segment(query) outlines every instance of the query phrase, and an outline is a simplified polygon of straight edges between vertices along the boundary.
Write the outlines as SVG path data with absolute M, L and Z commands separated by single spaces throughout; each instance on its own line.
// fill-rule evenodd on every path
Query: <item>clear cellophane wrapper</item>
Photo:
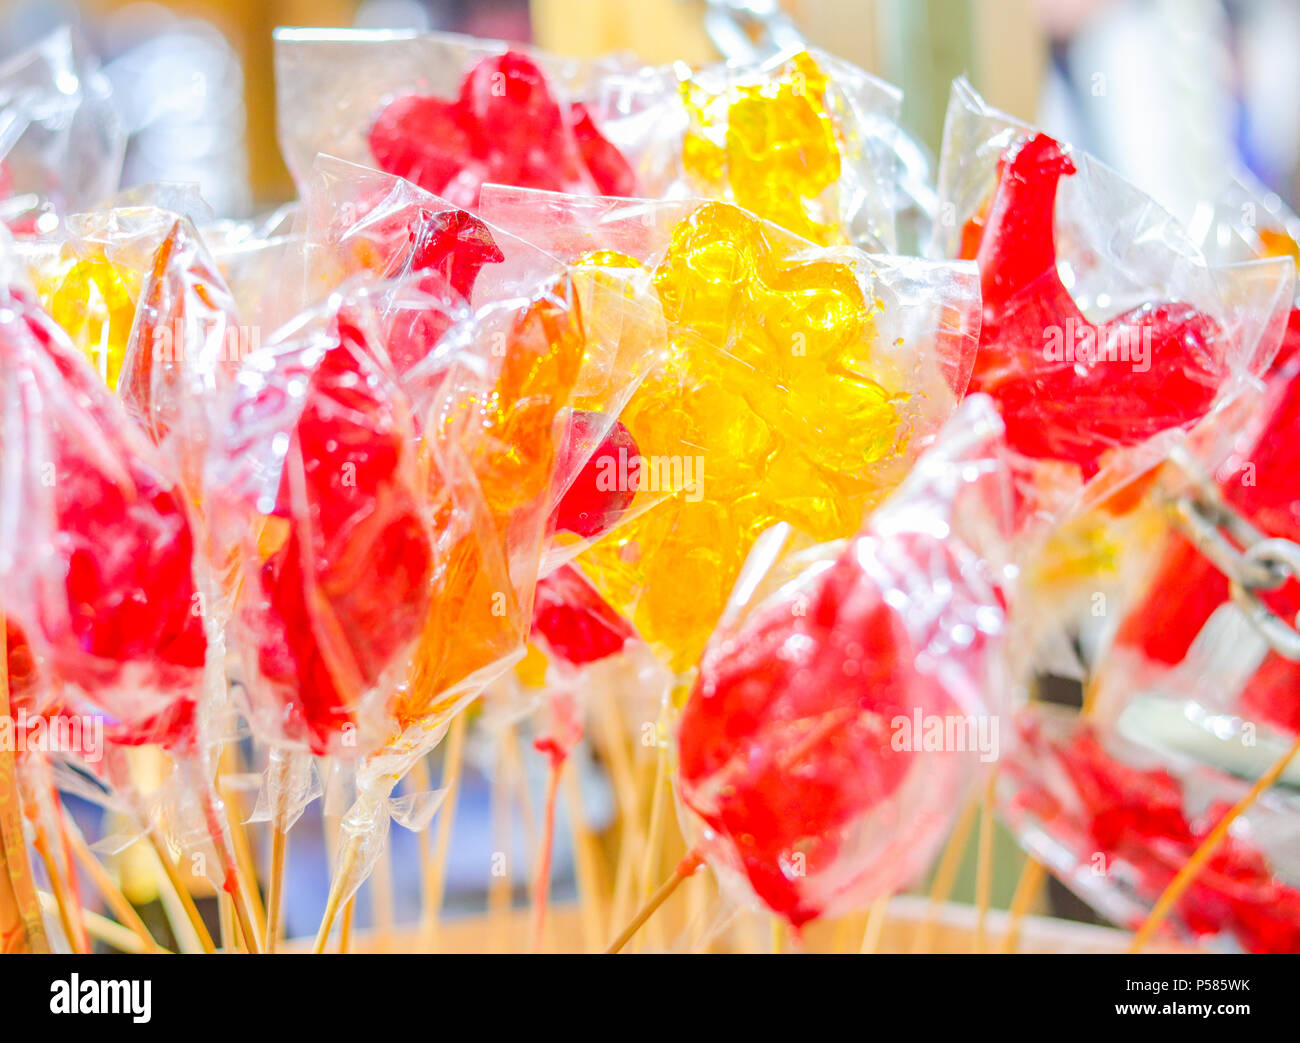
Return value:
M 281 27 L 275 34 L 278 133 L 281 149 L 295 181 L 304 185 L 318 154 L 323 153 L 370 167 L 380 166 L 368 139 L 378 116 L 392 100 L 413 95 L 455 103 L 467 77 L 481 62 L 510 53 L 525 57 L 544 77 L 546 115 L 556 124 L 536 143 L 574 166 L 569 190 L 597 192 L 597 184 L 582 156 L 574 108 L 603 73 L 628 67 L 625 59 L 613 58 L 595 61 L 561 58 L 503 42 L 451 34 L 396 30 L 353 30 Z M 431 184 L 427 170 L 420 183 L 464 206 L 472 202 L 473 186 L 454 176 Z M 493 126 L 507 136 L 537 134 L 540 129 L 526 126 L 539 112 L 521 109 L 519 117 Z M 468 146 L 458 152 L 458 143 L 445 134 L 446 155 L 461 158 L 455 169 L 479 168 L 481 156 Z M 511 147 L 488 128 L 478 136 L 490 147 Z M 498 90 L 504 107 L 511 104 L 501 84 L 486 83 L 486 90 Z M 478 175 L 471 172 L 468 177 L 477 185 Z
M 0 111 L 3 115 L 3 128 L 0 132 L 0 220 L 21 235 L 55 226 L 59 216 L 100 203 L 116 190 L 121 174 L 127 134 L 112 98 L 110 86 L 80 36 L 65 26 L 0 65 Z
M 1247 793 L 1248 782 L 1186 757 L 1131 741 L 1105 725 L 1056 708 L 1037 706 L 1024 710 L 1018 724 L 1019 742 L 999 773 L 998 792 L 1001 812 L 1024 848 L 1084 900 L 1121 927 L 1137 929 L 1176 874 L 1224 813 Z M 1276 790 L 1266 794 L 1233 824 L 1228 835 L 1171 911 L 1169 919 L 1185 942 L 1206 942 L 1231 951 L 1294 952 L 1300 937 L 1300 805 L 1293 796 Z
M 192 721 L 203 683 L 206 644 L 194 574 L 194 542 L 188 504 L 160 454 L 55 323 L 38 306 L 8 246 L 3 261 L 6 317 L 0 336 L 3 351 L 2 494 L 0 512 L 0 564 L 5 619 L 20 628 L 30 649 L 39 687 L 65 712 L 101 716 L 110 741 L 137 743 L 156 741 L 186 748 L 193 740 Z
M 484 220 L 545 249 L 569 265 L 579 290 L 585 324 L 603 343 L 618 344 L 609 373 L 623 372 L 622 358 L 655 360 L 620 411 L 643 463 L 624 525 L 577 559 L 603 596 L 681 669 L 694 665 L 755 535 L 781 519 L 823 541 L 855 532 L 864 511 L 895 485 L 965 391 L 979 326 L 974 273 L 970 265 L 866 254 L 850 247 L 821 248 L 724 203 L 581 198 L 489 185 L 479 207 Z M 683 607 L 679 585 L 689 572 L 695 596 Z
M 559 502 L 647 373 L 663 362 L 662 354 L 625 337 L 625 329 L 644 327 L 625 314 L 611 325 L 608 308 L 602 307 L 605 288 L 585 270 L 572 269 L 552 254 L 398 177 L 329 156 L 317 156 L 306 184 L 294 230 L 302 252 L 288 267 L 281 293 L 300 307 L 317 299 L 349 278 L 364 276 L 379 280 L 407 280 L 419 299 L 388 295 L 382 309 L 394 365 L 416 385 L 441 372 L 444 359 L 479 317 L 478 342 L 498 358 L 507 344 L 511 316 L 548 283 L 573 300 L 564 304 L 584 341 L 583 361 L 563 416 L 582 411 L 582 433 L 566 422 L 556 461 L 550 497 L 552 507 Z M 541 572 L 546 574 L 579 552 L 589 540 L 564 532 L 548 540 Z M 641 511 L 656 498 L 648 492 L 634 506 Z M 626 511 L 610 510 L 608 523 L 616 525 Z
M 1040 421 L 1086 432 L 1093 442 L 1108 443 L 1094 475 L 1081 474 L 1074 462 L 1044 456 L 1033 461 L 1039 494 L 1027 504 L 1059 519 L 1091 510 L 1159 463 L 1190 429 L 1241 395 L 1267 366 L 1280 344 L 1295 285 L 1293 264 L 1284 258 L 1211 265 L 1176 220 L 1140 191 L 1085 153 L 1065 147 L 1064 154 L 1074 172 L 1060 178 L 1054 201 L 1052 227 L 1057 278 L 1087 322 L 1102 324 L 1140 306 L 1168 302 L 1190 306 L 1217 326 L 1217 334 L 1209 338 L 1207 372 L 1188 375 L 1211 389 L 1202 408 L 1183 416 L 1160 399 L 1162 359 L 1153 359 L 1150 371 L 1132 373 L 1112 384 L 1084 416 L 1076 406 L 1068 417 L 1054 421 L 1049 410 Z M 930 249 L 935 256 L 971 256 L 997 188 L 999 162 L 1011 148 L 1035 136 L 1037 130 L 989 107 L 964 79 L 955 81 L 947 115 L 939 177 L 939 207 Z M 1058 290 L 1046 274 L 1005 305 L 1007 320 L 1033 312 L 1035 296 Z M 1036 379 L 1067 379 L 1075 360 L 1064 359 L 1054 369 L 1039 364 Z M 1094 392 L 1080 384 L 1075 395 L 1067 384 L 1046 399 L 1074 398 L 1081 403 Z M 1143 439 L 1118 432 L 1130 416 L 1152 433 Z M 1041 250 L 1045 244 L 1011 243 L 1012 251 Z
M 1241 771 L 1261 770 L 1300 729 L 1300 666 L 1272 647 L 1233 597 L 1228 578 L 1178 530 L 1165 526 L 1159 547 L 1142 573 L 1137 598 L 1118 624 L 1099 678 L 1100 707 L 1128 733 L 1153 729 L 1164 732 L 1164 741 L 1195 756 Z M 1259 383 L 1195 434 L 1177 468 L 1162 471 L 1158 493 L 1167 500 L 1189 495 L 1200 500 L 1207 488 L 1267 539 L 1300 540 L 1300 486 L 1295 479 L 1294 447 L 1300 426 L 1300 309 L 1293 309 L 1282 347 Z M 1209 257 L 1226 261 L 1295 254 L 1296 217 L 1279 206 L 1270 211 L 1261 188 L 1236 178 L 1215 201 L 1200 208 L 1195 224 Z M 1293 576 L 1272 588 L 1253 593 L 1284 625 L 1293 625 L 1300 608 L 1300 583 Z
M 735 203 L 819 245 L 851 244 L 880 253 L 896 249 L 896 213 L 908 203 L 900 189 L 899 122 L 902 92 L 845 61 L 818 49 L 783 51 L 760 62 L 726 62 L 693 70 L 684 65 L 603 71 L 582 96 L 603 134 L 633 166 L 638 195 L 654 198 L 712 198 Z
M 181 480 L 190 496 L 197 500 L 203 458 L 218 402 L 227 390 L 242 357 L 256 347 L 257 328 L 241 322 L 236 303 L 218 267 L 190 220 L 173 211 L 148 204 L 107 208 L 68 216 L 56 233 L 27 240 L 18 247 L 41 301 L 122 400 L 131 416 L 162 451 L 173 474 Z
M 730 894 L 751 903 L 756 898 L 797 925 L 813 917 L 848 912 L 904 887 L 926 867 L 961 806 L 1010 740 L 1010 713 L 1016 702 L 1007 633 L 1007 606 L 1016 575 L 1008 556 L 1011 531 L 1011 484 L 999 421 L 988 398 L 976 395 L 961 407 L 902 484 L 852 540 L 817 545 L 782 525 L 760 537 L 734 590 L 726 615 L 703 658 L 697 683 L 678 724 L 679 799 L 684 827 Z M 933 720 L 973 725 L 988 742 L 927 746 L 923 733 Z

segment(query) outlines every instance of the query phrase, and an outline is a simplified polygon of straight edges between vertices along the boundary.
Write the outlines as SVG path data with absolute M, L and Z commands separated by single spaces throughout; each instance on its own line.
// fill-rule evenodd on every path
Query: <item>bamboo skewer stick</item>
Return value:
M 460 792 L 460 776 L 462 769 L 467 729 L 467 713 L 463 711 L 453 718 L 449 725 L 440 786 L 447 791 L 440 812 L 430 876 L 426 882 L 426 897 L 424 932 L 428 938 L 431 950 L 436 951 L 439 933 L 438 928 L 444 898 L 451 833 Z
M 693 874 L 703 862 L 702 856 L 692 849 L 678 864 L 671 875 L 647 900 L 606 950 L 605 955 L 613 955 L 620 952 L 640 929 L 667 900 L 682 882 Z
M 339 954 L 347 954 L 349 950 L 354 916 L 355 902 L 355 897 L 350 899 L 344 906 L 340 931 Z
M 1138 953 L 1150 940 L 1156 930 L 1226 837 L 1233 823 L 1255 803 L 1277 780 L 1300 751 L 1300 737 L 1297 737 L 1288 750 L 1274 762 L 1266 772 L 1260 776 L 1245 795 L 1223 817 L 1193 853 L 1161 894 L 1151 912 L 1136 933 L 1129 949 L 1129 953 Z
M 62 817 L 63 831 L 75 859 L 83 868 L 118 922 L 133 932 L 140 941 L 141 952 L 156 953 L 164 951 L 157 943 L 138 913 L 90 849 L 65 807 Z
M 45 825 L 39 814 L 31 821 L 34 829 L 33 845 L 46 871 L 60 924 L 70 948 L 75 955 L 86 955 L 89 950 L 85 927 L 80 918 L 80 903 L 75 903 L 64 876 L 64 872 L 56 860 Z
M 217 894 L 218 904 L 218 925 L 222 951 L 228 953 L 244 952 L 235 922 L 233 907 L 229 894 L 222 891 Z
M 1007 929 L 1000 947 L 1003 953 L 1013 953 L 1018 947 L 1022 922 L 1030 907 L 1040 894 L 1047 877 L 1046 868 L 1032 856 L 1027 859 L 1013 897 L 1009 911 Z
M 394 921 L 393 866 L 390 841 L 383 846 L 371 878 L 371 938 L 377 951 L 383 953 L 392 952 Z
M 552 854 L 554 842 L 555 816 L 559 788 L 567 756 L 552 753 L 550 760 L 542 834 L 533 889 L 534 918 L 532 944 L 532 952 L 538 953 L 542 952 L 546 925 L 546 915 L 549 896 Z
M 508 860 L 513 844 L 514 802 L 515 779 L 507 753 L 506 730 L 513 730 L 514 724 L 506 724 L 497 738 L 495 764 L 491 786 L 489 816 L 494 853 L 507 860 L 500 868 L 493 864 L 489 880 L 488 895 L 489 938 L 488 951 L 501 953 L 510 950 L 512 891 Z
M 991 897 L 993 870 L 993 851 L 994 829 L 993 813 L 996 776 L 996 770 L 990 776 L 981 802 L 977 857 L 975 894 L 977 914 L 975 938 L 975 950 L 977 954 L 987 954 L 987 918 Z
M 210 838 L 215 848 L 222 869 L 224 890 L 231 895 L 236 920 L 248 951 L 257 955 L 261 950 L 260 940 L 253 925 L 253 914 L 248 901 L 248 886 L 242 879 L 233 852 L 233 843 L 227 840 L 225 814 L 218 809 L 219 800 L 214 784 L 202 790 L 201 803 Z
M 214 941 L 195 904 L 194 899 L 180 873 L 156 825 L 148 823 L 146 827 L 146 836 L 162 867 L 166 880 L 175 894 L 193 929 L 201 947 L 206 954 L 213 954 L 217 950 Z
M 258 940 L 265 946 L 265 935 L 260 929 L 266 921 L 266 913 L 257 884 L 258 878 L 252 846 L 245 823 L 246 815 L 242 800 L 239 795 L 224 784 L 219 784 L 218 792 L 225 811 L 226 823 L 230 831 L 236 867 L 240 877 L 242 891 L 248 902 L 250 915 L 255 928 L 259 928 Z M 227 746 L 218 761 L 228 755 L 234 759 L 235 770 L 242 770 L 237 747 Z
M 918 927 L 911 948 L 912 953 L 922 953 L 928 951 L 932 943 L 939 909 L 950 897 L 980 806 L 979 798 L 973 795 L 965 805 L 951 833 L 933 878 L 925 914 Z
M 664 821 L 665 792 L 668 784 L 668 754 L 666 745 L 661 743 L 657 748 L 654 779 L 651 800 L 649 824 L 641 869 L 641 885 L 638 892 L 643 903 L 648 900 L 652 884 L 658 870 L 665 826 Z
M 874 954 L 878 952 L 887 915 L 888 908 L 892 895 L 886 894 L 875 900 L 870 909 L 859 950 L 859 954 Z
M 569 771 L 563 781 L 574 853 L 581 922 L 583 927 L 584 945 L 587 952 L 597 952 L 605 933 L 601 912 L 601 898 L 605 877 L 601 869 L 601 861 L 595 838 L 588 827 L 582 800 L 581 784 L 577 771 Z
M 277 823 L 272 824 L 272 838 L 266 907 L 265 932 L 265 951 L 270 954 L 275 953 L 280 936 L 282 919 L 282 897 L 283 879 L 287 858 L 288 832 Z
M 133 931 L 101 915 L 85 909 L 80 909 L 80 917 L 85 922 L 88 933 L 93 937 L 124 953 L 139 954 L 149 951 L 145 949 L 141 940 Z M 41 890 L 38 894 L 41 905 L 48 911 L 54 911 L 57 904 L 55 897 L 47 891 Z

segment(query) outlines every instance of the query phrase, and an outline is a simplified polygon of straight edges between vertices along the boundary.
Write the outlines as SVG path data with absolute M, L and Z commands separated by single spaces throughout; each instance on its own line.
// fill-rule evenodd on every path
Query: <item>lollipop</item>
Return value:
M 1118 922 L 1134 928 L 1228 810 L 1235 786 L 1223 775 L 1203 770 L 1182 776 L 1152 762 L 1152 755 L 1083 723 L 1066 723 L 1053 714 L 1026 715 L 1021 721 L 1022 743 L 1005 768 L 1001 790 L 1007 817 L 1028 848 L 1051 867 L 1064 882 Z M 1219 845 L 1176 904 L 1174 912 L 1185 933 L 1193 938 L 1231 935 L 1250 952 L 1294 952 L 1300 944 L 1300 891 L 1279 876 L 1280 867 L 1259 844 L 1282 823 L 1281 808 L 1259 806 Z
M 1056 141 L 1040 133 L 1011 145 L 1000 162 L 999 184 L 978 247 L 985 317 L 971 389 L 992 394 L 1006 420 L 1009 446 L 1029 457 L 1073 462 L 1089 478 L 1098 471 L 1102 454 L 1112 448 L 1135 445 L 1163 430 L 1187 426 L 1207 413 L 1226 374 L 1224 332 L 1214 318 L 1183 302 L 1148 302 L 1103 323 L 1092 323 L 1078 307 L 1059 277 L 1053 229 L 1054 204 L 1060 179 L 1077 173 L 1075 164 Z M 1066 358 L 1066 336 L 1074 350 Z M 1063 342 L 1054 350 L 1052 337 Z
M 428 611 L 433 571 L 432 534 L 425 500 L 426 470 L 417 457 L 412 408 L 397 383 L 365 296 L 357 304 L 336 295 L 321 309 L 282 331 L 246 364 L 222 439 L 210 462 L 209 491 L 237 541 L 242 533 L 244 575 L 235 618 L 240 645 L 256 650 L 251 682 L 255 716 L 276 736 L 321 753 L 357 742 L 359 703 L 391 669 L 399 672 Z
M 757 900 L 797 928 L 818 916 L 851 910 L 899 887 L 924 866 L 977 766 L 979 750 L 930 747 L 908 732 L 914 720 L 970 720 L 996 713 L 1003 693 L 1004 577 L 985 556 L 1004 531 L 1009 494 L 999 423 L 986 397 L 968 400 L 906 482 L 847 545 L 824 549 L 767 597 L 758 595 L 771 546 L 761 544 L 738 588 L 738 605 L 753 596 L 756 602 L 742 621 L 726 620 L 710 644 L 680 721 L 677 740 L 681 795 L 697 857 L 706 858 L 726 885 Z
M 183 780 L 200 801 L 205 828 L 217 852 L 225 889 L 232 895 L 250 950 L 258 946 L 235 867 L 220 803 L 202 765 L 198 720 L 207 648 L 201 601 L 194 580 L 194 542 L 184 497 L 163 471 L 161 460 L 90 367 L 26 293 L 10 284 L 5 292 L 7 318 L 0 333 L 6 427 L 3 444 L 6 510 L 0 518 L 0 545 L 28 550 L 0 556 L 5 618 L 18 622 L 44 677 L 57 678 L 60 705 L 67 713 L 102 716 L 110 746 L 108 770 L 114 785 L 130 790 L 117 747 L 157 742 L 177 757 Z
M 980 268 L 984 318 L 971 388 L 991 394 L 1007 422 L 1008 446 L 1034 463 L 1035 497 L 1082 494 L 1090 507 L 1151 470 L 1164 454 L 1210 413 L 1247 387 L 1275 351 L 1293 291 L 1292 273 L 1284 262 L 1208 265 L 1184 231 L 1149 199 L 1086 155 L 987 107 L 963 80 L 955 82 L 948 112 L 939 185 L 942 204 L 954 219 L 935 224 L 936 246 L 947 254 L 977 258 Z M 1113 502 L 1115 514 L 1137 501 Z
M 729 65 L 700 70 L 681 83 L 680 94 L 688 125 L 681 143 L 681 166 L 691 193 L 732 202 L 821 246 L 856 241 L 868 249 L 893 245 L 893 214 L 880 203 L 893 200 L 898 158 L 894 154 L 899 95 L 896 90 L 831 55 L 802 51 L 782 53 L 756 67 Z
M 619 414 L 636 447 L 614 447 L 610 481 L 637 494 L 623 523 L 579 558 L 580 567 L 605 598 L 679 671 L 694 664 L 724 604 L 746 553 L 759 532 L 783 518 L 823 540 L 853 532 L 864 508 L 895 480 L 913 435 L 927 431 L 952 403 L 950 379 L 964 386 L 960 357 L 972 346 L 962 333 L 968 287 L 956 273 L 892 266 L 851 253 L 824 254 L 730 205 L 710 203 L 664 209 L 655 229 L 610 201 L 597 201 L 572 213 L 555 246 L 562 256 L 582 243 L 574 277 L 593 288 L 582 315 L 587 328 L 619 330 L 620 339 L 656 361 Z M 495 191 L 483 208 L 488 219 L 542 243 L 569 202 Z M 913 296 L 927 283 L 929 299 L 923 304 Z M 683 578 L 690 577 L 690 597 L 682 597 Z M 658 226 L 670 229 L 660 249 Z
M 541 69 L 525 54 L 511 51 L 483 59 L 467 73 L 454 100 L 418 94 L 402 95 L 387 103 L 375 118 L 367 137 L 376 165 L 462 206 L 475 208 L 482 185 L 489 182 L 586 194 L 632 195 L 636 186 L 631 169 L 615 147 L 600 134 L 589 112 L 580 103 L 564 107 L 555 98 Z

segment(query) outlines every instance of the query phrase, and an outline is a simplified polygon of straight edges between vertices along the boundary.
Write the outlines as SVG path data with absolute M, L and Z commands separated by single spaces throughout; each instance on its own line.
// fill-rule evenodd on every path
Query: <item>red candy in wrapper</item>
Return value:
M 532 627 L 534 638 L 540 638 L 547 648 L 570 664 L 583 665 L 616 654 L 636 635 L 629 623 L 602 599 L 597 591 L 572 567 L 564 566 L 540 581 L 537 586 Z
M 0 373 L 7 429 L 2 447 L 6 465 L 4 545 L 23 550 L 4 559 L 4 613 L 18 623 L 39 660 L 58 681 L 69 709 L 105 715 L 111 740 L 121 743 L 159 742 L 175 749 L 193 741 L 194 707 L 202 677 L 206 640 L 192 571 L 194 547 L 186 506 L 175 485 L 163 474 L 149 446 L 85 359 L 22 291 L 10 290 L 5 305 L 9 313 L 0 330 Z
M 246 598 L 239 618 L 254 634 L 259 682 L 254 684 L 254 701 L 276 705 L 285 737 L 324 753 L 345 729 L 355 725 L 355 707 L 418 635 L 428 609 L 432 563 L 431 537 L 415 453 L 414 426 L 407 401 L 398 388 L 364 300 L 355 308 L 332 303 L 304 329 L 293 329 L 257 363 L 258 382 L 245 381 L 251 393 L 235 406 L 231 427 L 253 441 L 284 439 L 277 491 L 257 541 L 263 561 L 257 574 L 261 598 Z M 301 395 L 300 413 L 290 424 L 278 413 L 293 395 Z M 224 453 L 237 460 L 243 443 L 236 441 Z
M 480 188 L 487 182 L 584 194 L 629 195 L 636 187 L 631 168 L 616 148 L 600 134 L 586 108 L 578 104 L 566 108 L 553 96 L 542 70 L 526 55 L 510 51 L 481 60 L 465 77 L 456 100 L 410 94 L 393 99 L 378 114 L 369 132 L 369 146 L 380 169 L 407 179 L 461 206 L 476 207 Z
M 1235 470 L 1219 476 L 1218 488 L 1225 501 L 1268 536 L 1300 541 L 1300 482 L 1295 463 L 1295 447 L 1300 436 L 1300 327 L 1297 308 L 1273 368 L 1261 410 L 1268 418 L 1252 445 L 1244 447 Z M 1117 637 L 1121 646 L 1138 647 L 1148 659 L 1171 666 L 1182 662 L 1211 616 L 1230 599 L 1229 579 L 1181 535 L 1173 534 L 1152 580 L 1149 593 L 1126 618 Z M 1300 666 L 1271 651 L 1260 671 L 1247 682 L 1241 696 L 1244 710 L 1292 733 L 1300 732 Z M 1300 612 L 1300 582 L 1292 578 L 1275 590 L 1260 590 L 1257 595 L 1283 620 L 1294 620 Z
M 971 388 L 993 395 L 1005 420 L 1009 446 L 1029 457 L 1073 462 L 1090 478 L 1107 449 L 1136 445 L 1163 430 L 1186 426 L 1206 415 L 1225 375 L 1221 327 L 1212 317 L 1183 302 L 1150 302 L 1100 324 L 1089 321 L 1059 278 L 1054 234 L 1054 207 L 1060 180 L 1077 172 L 1074 163 L 1055 140 L 1040 133 L 1019 141 L 1005 153 L 999 165 L 999 182 L 978 246 L 985 318 Z
M 1005 603 L 999 582 L 972 546 L 950 531 L 960 500 L 963 526 L 1006 506 L 1005 472 L 998 461 L 999 426 L 985 397 L 971 399 L 952 420 L 948 440 L 921 458 L 912 477 L 828 566 L 812 568 L 762 604 L 736 629 L 724 625 L 701 661 L 699 678 L 682 713 L 678 740 L 682 801 L 705 825 L 704 851 L 727 870 L 738 870 L 765 905 L 797 927 L 827 912 L 845 911 L 899 886 L 927 861 L 960 797 L 962 756 L 954 752 L 926 755 L 920 741 L 899 743 L 900 729 L 919 717 L 975 719 L 995 689 L 988 686 L 1001 643 Z
M 1028 714 L 1022 722 L 1022 744 L 1003 774 L 1009 780 L 1008 819 L 1029 840 L 1030 850 L 1043 859 L 1065 880 L 1114 917 L 1134 928 L 1231 806 L 1231 799 L 1211 800 L 1199 814 L 1190 810 L 1187 784 L 1165 768 L 1139 768 L 1114 755 L 1089 725 L 1075 724 L 1066 732 L 1049 721 Z M 1239 829 L 1226 837 L 1176 904 L 1176 914 L 1192 935 L 1232 934 L 1251 952 L 1295 952 L 1300 946 L 1300 892 L 1276 877 L 1267 858 Z M 1106 873 L 1095 872 L 1097 856 L 1105 857 Z
M 631 434 L 620 421 L 614 420 L 611 427 L 607 417 L 587 411 L 575 411 L 571 418 L 567 447 L 569 454 L 584 461 L 556 508 L 554 523 L 556 529 L 565 530 L 585 538 L 593 538 L 605 532 L 631 503 L 635 495 L 635 481 L 616 482 L 610 477 L 617 474 L 619 461 L 633 461 L 638 458 L 638 448 Z M 561 462 L 560 473 L 571 473 L 571 466 Z

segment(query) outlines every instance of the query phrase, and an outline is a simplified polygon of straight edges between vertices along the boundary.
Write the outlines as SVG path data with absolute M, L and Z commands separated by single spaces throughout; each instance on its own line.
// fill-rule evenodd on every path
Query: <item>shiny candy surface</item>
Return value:
M 804 52 L 793 56 L 760 84 L 731 86 L 717 93 L 694 81 L 686 81 L 680 90 L 690 124 L 683 142 L 683 165 L 693 187 L 702 195 L 727 199 L 815 243 L 829 245 L 846 241 L 838 221 L 837 186 L 841 171 L 841 149 L 830 107 L 827 78 L 812 56 Z
M 515 314 L 505 334 L 505 351 L 488 383 L 483 382 L 481 360 L 455 365 L 438 380 L 428 437 L 435 466 L 433 496 L 437 562 L 433 603 L 418 644 L 412 681 L 399 695 L 395 708 L 399 726 L 438 723 L 454 711 L 465 692 L 458 686 L 474 673 L 521 649 L 531 626 L 531 602 L 557 458 L 557 422 L 575 388 L 584 351 L 581 323 L 573 306 L 571 285 L 561 279 Z
M 661 305 L 669 351 L 665 364 L 650 373 L 620 415 L 645 460 L 635 481 L 638 492 L 664 498 L 582 556 L 582 568 L 611 603 L 627 614 L 644 638 L 664 651 L 677 670 L 696 663 L 755 536 L 782 519 L 823 540 L 855 532 L 873 487 L 864 476 L 871 465 L 901 450 L 900 401 L 873 375 L 874 302 L 868 302 L 852 266 L 830 261 L 788 259 L 769 237 L 774 230 L 733 205 L 705 203 L 673 229 L 667 254 L 653 272 L 653 287 Z M 622 270 L 630 281 L 641 275 L 634 260 L 610 258 L 607 274 Z
M 969 431 L 932 458 L 925 479 L 903 486 L 835 556 L 808 564 L 736 625 L 725 625 L 703 656 L 700 673 L 679 720 L 678 743 L 681 801 L 706 828 L 700 847 L 721 874 L 736 873 L 768 908 L 797 927 L 821 915 L 858 907 L 907 883 L 937 844 L 974 764 L 953 745 L 925 743 L 912 722 L 957 719 L 989 710 L 982 698 L 1001 698 L 987 670 L 997 668 L 1006 606 L 1000 582 L 961 532 L 1004 498 L 997 425 L 982 398 Z
M 1180 301 L 1149 302 L 1103 323 L 1092 323 L 1080 310 L 1059 277 L 1054 232 L 1054 206 L 1060 180 L 1077 172 L 1074 163 L 1054 139 L 1040 133 L 1013 144 L 1001 161 L 998 187 L 980 237 L 978 251 L 984 306 L 984 321 L 971 389 L 992 394 L 1006 422 L 1009 445 L 1032 458 L 1074 463 L 1088 479 L 1100 468 L 1102 455 L 1110 449 L 1136 445 L 1164 430 L 1186 426 L 1206 415 L 1225 376 L 1225 333 L 1213 318 Z
M 1082 724 L 1063 735 L 1031 718 L 1023 722 L 1023 750 L 1003 771 L 1012 784 L 1007 815 L 1015 828 L 1038 830 L 1051 841 L 1037 849 L 1049 852 L 1053 869 L 1072 886 L 1125 892 L 1117 907 L 1098 895 L 1089 895 L 1106 909 L 1131 908 L 1126 925 L 1135 928 L 1178 871 L 1231 806 L 1231 799 L 1216 799 L 1197 812 L 1182 780 L 1164 769 L 1135 767 L 1111 753 L 1096 732 Z M 1250 952 L 1294 952 L 1300 944 L 1300 892 L 1277 877 L 1263 853 L 1241 828 L 1233 828 L 1174 907 L 1184 929 L 1193 936 L 1231 934 Z M 1105 857 L 1106 873 L 1095 872 L 1098 856 Z
M 289 738 L 306 742 L 317 752 L 326 752 L 344 728 L 355 724 L 354 707 L 417 635 L 428 611 L 433 567 L 431 541 L 413 457 L 413 433 L 410 413 L 361 330 L 340 317 L 336 340 L 312 372 L 301 414 L 288 449 L 273 518 L 267 520 L 270 534 L 283 533 L 284 541 L 267 555 L 259 575 L 265 606 L 265 628 L 258 650 L 259 669 L 284 707 L 284 725 Z
M 6 416 L 11 425 L 3 451 L 46 453 L 46 476 L 19 477 L 22 467 L 38 468 L 37 457 L 9 460 L 6 500 L 26 504 L 21 515 L 46 528 L 27 532 L 23 537 L 42 549 L 11 584 L 12 604 L 5 603 L 6 620 L 15 619 L 35 653 L 60 682 L 70 711 L 104 713 L 109 737 L 120 743 L 158 742 L 182 748 L 193 740 L 193 713 L 207 645 L 192 571 L 194 544 L 185 502 L 176 487 L 161 472 L 127 415 L 47 316 L 17 292 L 6 303 L 12 310 L 0 331 L 0 389 L 6 394 Z
M 409 93 L 391 100 L 378 115 L 369 131 L 369 146 L 379 168 L 407 179 L 461 206 L 475 207 L 481 186 L 488 182 L 586 194 L 631 195 L 636 187 L 631 169 L 617 149 L 602 136 L 585 107 L 559 102 L 541 69 L 526 55 L 512 51 L 482 59 L 466 76 L 455 100 Z

